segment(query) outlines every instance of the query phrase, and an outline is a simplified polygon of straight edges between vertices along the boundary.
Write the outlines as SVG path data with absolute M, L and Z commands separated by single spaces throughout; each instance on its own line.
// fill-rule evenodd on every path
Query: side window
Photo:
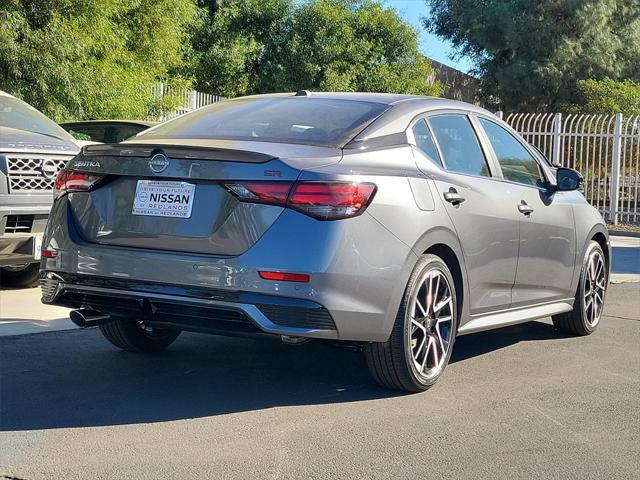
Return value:
M 496 155 L 505 179 L 511 181 L 519 183 L 538 187 L 544 185 L 544 178 L 541 173 L 539 165 L 532 155 L 527 151 L 521 143 L 517 140 L 506 130 L 497 124 L 489 120 L 482 118 L 478 118 L 485 131 L 494 150 Z
M 468 118 L 464 115 L 456 114 L 444 114 L 434 116 L 429 118 L 429 123 L 440 147 L 442 153 L 445 166 L 448 170 L 461 173 L 491 177 L 488 165 L 477 138 Z
M 436 165 L 442 166 L 440 156 L 435 145 L 428 127 L 425 120 L 421 119 L 411 128 L 416 142 L 416 147 L 426 154 Z

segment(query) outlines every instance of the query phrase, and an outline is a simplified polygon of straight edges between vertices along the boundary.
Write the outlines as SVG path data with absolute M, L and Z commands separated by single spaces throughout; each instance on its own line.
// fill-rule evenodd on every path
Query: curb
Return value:
M 636 238 L 640 238 L 640 232 L 633 232 L 623 231 L 609 230 L 609 232 L 610 236 L 631 237 Z
M 640 283 L 640 274 L 633 274 L 615 273 L 611 273 L 609 279 L 610 283 L 614 284 L 629 283 Z

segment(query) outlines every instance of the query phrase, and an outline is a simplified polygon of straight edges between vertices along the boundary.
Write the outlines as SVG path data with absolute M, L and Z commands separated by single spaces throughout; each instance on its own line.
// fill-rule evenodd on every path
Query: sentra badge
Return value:
M 97 161 L 83 160 L 82 161 L 78 161 L 74 162 L 73 167 L 76 168 L 85 168 L 89 167 L 94 168 L 101 168 L 101 164 Z

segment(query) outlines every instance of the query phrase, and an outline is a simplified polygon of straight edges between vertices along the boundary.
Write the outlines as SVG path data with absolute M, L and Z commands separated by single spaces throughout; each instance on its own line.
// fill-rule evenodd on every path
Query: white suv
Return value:
M 52 203 L 53 182 L 58 172 L 68 160 L 79 152 L 79 148 L 69 134 L 55 123 L 37 110 L 21 100 L 0 91 L 0 275 L 3 286 L 25 287 L 33 285 L 38 279 L 40 252 L 40 241 Z

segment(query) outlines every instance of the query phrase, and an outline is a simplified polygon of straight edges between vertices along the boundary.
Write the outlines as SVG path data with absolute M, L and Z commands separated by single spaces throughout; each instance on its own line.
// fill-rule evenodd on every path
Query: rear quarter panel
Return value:
M 391 294 L 385 321 L 385 340 L 390 335 L 409 277 L 419 257 L 434 245 L 443 244 L 449 247 L 455 253 L 462 273 L 464 289 L 462 293 L 461 324 L 468 320 L 466 268 L 461 248 L 450 219 L 444 209 L 430 174 L 422 172 L 416 165 L 412 147 L 405 145 L 393 148 L 359 152 L 346 150 L 342 160 L 339 164 L 303 172 L 300 179 L 330 176 L 337 178 L 346 178 L 358 181 L 370 181 L 376 183 L 378 188 L 374 199 L 365 213 L 370 215 L 403 244 L 409 248 L 412 254 L 408 255 L 397 277 L 397 281 Z

